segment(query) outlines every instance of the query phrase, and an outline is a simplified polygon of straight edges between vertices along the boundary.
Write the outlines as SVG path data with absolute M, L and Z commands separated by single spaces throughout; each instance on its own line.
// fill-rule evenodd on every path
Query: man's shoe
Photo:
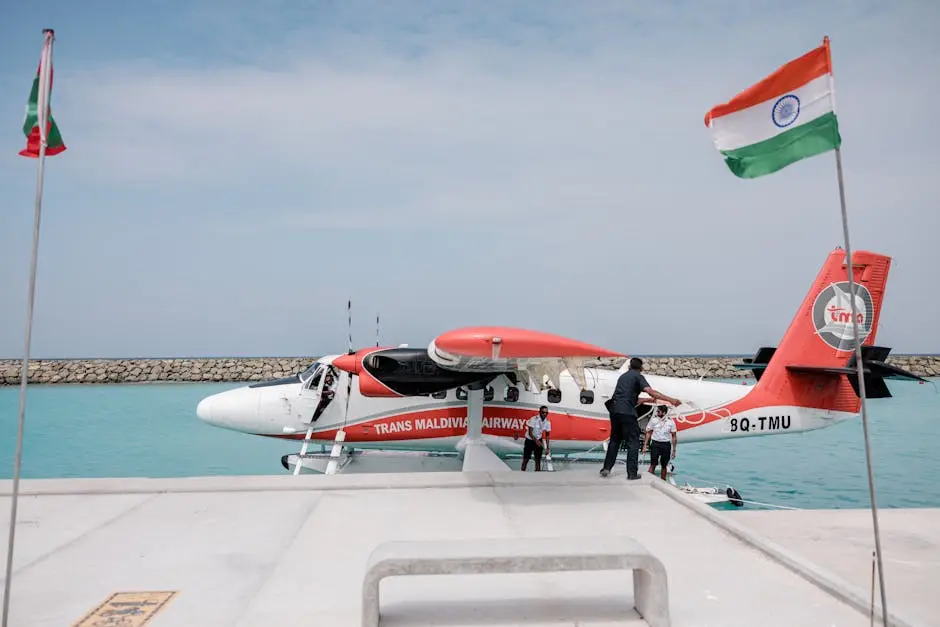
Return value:
M 610 470 L 606 469 L 601 469 L 600 474 L 601 477 L 608 477 L 610 473 Z
M 627 480 L 638 480 L 642 478 L 638 475 L 628 475 L 627 478 Z

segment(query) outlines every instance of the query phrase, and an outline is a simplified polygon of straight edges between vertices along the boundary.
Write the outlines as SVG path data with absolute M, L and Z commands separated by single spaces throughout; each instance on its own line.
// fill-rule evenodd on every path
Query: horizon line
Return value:
M 110 361 L 119 360 L 171 360 L 175 361 L 186 360 L 233 359 L 239 360 L 258 359 L 306 359 L 315 360 L 332 353 L 325 353 L 317 356 L 311 355 L 247 355 L 169 356 L 105 356 L 65 357 L 48 357 L 30 356 L 29 361 L 91 361 L 106 360 Z M 637 353 L 626 357 L 655 358 L 737 358 L 752 357 L 754 353 Z M 907 357 L 940 357 L 940 353 L 911 353 L 897 352 L 890 355 L 894 357 L 902 356 Z M 23 361 L 23 356 L 18 357 L 0 357 L 0 361 Z

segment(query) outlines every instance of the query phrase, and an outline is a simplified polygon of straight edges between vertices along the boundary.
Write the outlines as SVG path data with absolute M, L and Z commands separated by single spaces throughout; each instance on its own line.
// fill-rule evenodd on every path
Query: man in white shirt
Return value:
M 541 471 L 541 462 L 543 451 L 549 452 L 549 439 L 551 424 L 548 418 L 548 407 L 543 405 L 539 408 L 539 413 L 527 420 L 521 471 L 526 471 L 529 459 L 535 454 L 535 472 Z
M 676 448 L 676 441 L 677 429 L 674 421 L 671 416 L 667 415 L 667 409 L 665 405 L 659 405 L 654 416 L 650 420 L 646 428 L 646 434 L 642 452 L 645 453 L 649 444 L 650 450 L 651 464 L 649 468 L 649 473 L 654 474 L 657 464 L 661 462 L 661 470 L 660 475 L 661 479 L 666 480 L 667 470 L 667 464 L 674 455 Z

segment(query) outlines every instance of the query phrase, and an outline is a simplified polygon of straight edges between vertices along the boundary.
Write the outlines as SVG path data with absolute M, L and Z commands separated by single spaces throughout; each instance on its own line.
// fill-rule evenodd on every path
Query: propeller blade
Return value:
M 351 372 L 347 372 L 347 387 L 344 411 L 343 428 L 344 430 L 347 423 L 353 376 Z M 353 355 L 354 353 L 352 338 L 351 313 L 351 299 L 349 299 L 347 304 L 348 322 L 348 355 Z
M 348 324 L 348 354 L 354 354 L 352 335 L 351 314 L 351 299 L 349 299 L 347 304 Z

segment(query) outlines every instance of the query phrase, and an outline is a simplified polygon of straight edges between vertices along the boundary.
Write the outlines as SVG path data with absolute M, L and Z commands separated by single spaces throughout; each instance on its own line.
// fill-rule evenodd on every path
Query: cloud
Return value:
M 279 63 L 160 67 L 128 61 L 91 69 L 63 79 L 60 105 L 71 120 L 72 143 L 82 148 L 83 160 L 75 165 L 85 176 L 149 184 L 222 184 L 235 178 L 247 183 L 306 180 L 320 199 L 333 193 L 356 207 L 356 187 L 374 189 L 395 199 L 426 204 L 428 213 L 444 189 L 490 189 L 489 197 L 541 178 L 546 197 L 554 181 L 570 189 L 572 181 L 607 182 L 596 195 L 609 197 L 625 171 L 640 167 L 653 174 L 657 161 L 665 167 L 717 160 L 700 117 L 719 98 L 727 98 L 779 63 L 818 43 L 819 37 L 772 35 L 770 45 L 752 55 L 767 62 L 744 63 L 737 48 L 722 42 L 722 31 L 732 30 L 747 43 L 750 22 L 740 19 L 729 25 L 708 14 L 689 15 L 673 6 L 646 7 L 636 15 L 629 41 L 612 39 L 610 19 L 622 26 L 630 13 L 607 3 L 591 4 L 583 16 L 558 4 L 548 5 L 545 27 L 533 16 L 513 39 L 474 36 L 467 17 L 440 10 L 413 38 L 425 50 L 420 56 L 374 32 L 334 34 L 329 41 L 337 46 L 326 56 L 321 47 L 301 46 L 281 50 Z M 689 43 L 669 40 L 669 19 L 717 30 L 686 35 Z M 898 84 L 894 63 L 883 61 L 870 68 L 871 78 Z M 890 97 L 883 91 L 865 96 L 867 107 Z M 571 32 L 553 32 L 561 18 L 570 19 Z M 667 33 L 643 36 L 644 26 L 667 29 Z M 839 58 L 846 73 L 858 62 Z M 231 29 L 249 22 L 227 19 Z M 660 50 L 649 49 L 651 36 Z M 703 174 L 703 165 L 688 170 Z M 743 13 L 754 20 L 756 10 Z M 273 53 L 259 52 L 259 60 Z
M 308 61 L 276 71 L 234 69 L 207 74 L 197 71 L 107 72 L 107 77 L 90 77 L 82 82 L 96 88 L 73 95 L 74 108 L 88 115 L 75 126 L 87 129 L 87 137 L 77 137 L 87 155 L 83 175 L 148 185 L 245 185 L 288 186 L 298 195 L 288 205 L 310 202 L 298 223 L 369 224 L 384 221 L 403 225 L 413 220 L 489 219 L 500 215 L 507 221 L 560 214 L 585 203 L 610 204 L 625 193 L 623 170 L 631 167 L 632 143 L 666 138 L 661 122 L 637 111 L 628 86 L 612 80 L 598 88 L 572 68 L 559 68 L 551 79 L 519 73 L 504 77 L 488 74 L 467 59 L 464 66 L 408 68 L 390 76 L 379 69 L 347 72 Z M 636 116 L 648 118 L 636 127 Z
M 934 145 L 922 131 L 938 92 L 935 82 L 922 79 L 938 70 L 929 26 L 939 11 L 897 4 L 893 12 L 875 2 L 846 2 L 828 5 L 737 2 L 718 11 L 696 11 L 684 1 L 627 6 L 611 1 L 573 6 L 563 2 L 498 4 L 470 12 L 449 3 L 340 3 L 326 9 L 287 1 L 259 10 L 246 3 L 225 12 L 212 3 L 194 3 L 186 17 L 211 41 L 226 42 L 227 55 L 163 64 L 129 58 L 80 71 L 62 79 L 60 115 L 70 119 L 70 141 L 83 156 L 68 165 L 86 179 L 158 189 L 163 196 L 210 190 L 220 203 L 200 205 L 205 215 L 227 217 L 219 229 L 435 228 L 459 222 L 469 229 L 494 222 L 513 228 L 560 222 L 580 232 L 627 220 L 632 212 L 659 213 L 720 202 L 719 215 L 735 214 L 798 181 L 812 194 L 832 188 L 832 171 L 825 156 L 755 185 L 730 179 L 701 121 L 704 111 L 820 41 L 823 32 L 833 36 L 848 179 L 869 179 L 884 168 L 877 151 L 904 151 L 916 165 L 891 173 L 913 183 L 932 169 Z M 889 50 L 869 45 L 904 32 L 903 46 Z M 898 101 L 905 102 L 904 115 L 896 115 Z
M 463 5 L 451 2 L 279 2 L 271 4 L 193 2 L 181 8 L 174 36 L 156 32 L 105 61 L 70 66 L 57 73 L 55 110 L 70 148 L 49 185 L 83 190 L 82 209 L 106 223 L 96 241 L 106 250 L 120 249 L 129 258 L 148 245 L 151 257 L 134 262 L 150 283 L 174 282 L 166 298 L 186 302 L 193 316 L 179 321 L 215 338 L 211 353 L 232 351 L 223 332 L 205 323 L 206 312 L 230 312 L 246 326 L 262 326 L 288 308 L 294 318 L 274 332 L 282 347 L 309 333 L 309 320 L 353 290 L 383 299 L 405 342 L 454 324 L 488 318 L 564 333 L 633 350 L 711 350 L 753 346 L 767 327 L 779 335 L 823 257 L 842 240 L 833 158 L 823 155 L 759 181 L 738 181 L 725 168 L 702 121 L 705 111 L 831 35 L 854 244 L 902 257 L 884 318 L 899 331 L 925 268 L 940 266 L 933 239 L 940 225 L 932 185 L 940 139 L 931 108 L 940 96 L 940 44 L 935 37 L 940 5 L 909 2 L 731 2 L 706 11 L 688 1 L 644 3 L 544 1 Z M 343 275 L 328 275 L 314 295 L 297 289 L 307 258 L 319 252 L 325 267 L 343 262 Z M 60 254 L 85 254 L 63 231 Z M 153 300 L 145 307 L 128 305 L 142 328 Z M 940 317 L 940 301 L 933 298 L 921 310 Z M 660 298 L 661 308 L 636 303 L 637 298 Z M 432 298 L 445 310 L 434 314 L 423 301 Z

